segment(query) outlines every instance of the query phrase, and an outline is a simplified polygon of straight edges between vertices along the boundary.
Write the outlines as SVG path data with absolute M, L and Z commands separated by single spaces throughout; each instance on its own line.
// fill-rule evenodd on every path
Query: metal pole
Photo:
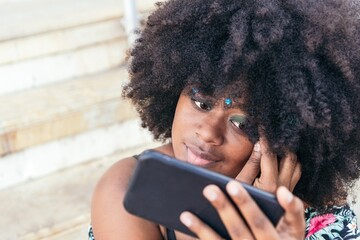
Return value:
M 137 15 L 136 4 L 135 0 L 123 0 L 124 6 L 124 20 L 125 30 L 128 37 L 128 44 L 131 45 L 133 44 L 135 40 L 135 36 L 134 32 L 138 24 Z

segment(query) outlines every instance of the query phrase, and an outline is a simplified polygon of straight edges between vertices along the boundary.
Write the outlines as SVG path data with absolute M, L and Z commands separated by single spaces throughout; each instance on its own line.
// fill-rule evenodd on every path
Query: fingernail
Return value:
M 260 144 L 258 141 L 254 146 L 254 151 L 259 152 L 260 152 L 260 147 L 261 149 Z
M 281 187 L 281 189 L 280 189 L 282 192 L 283 196 L 286 200 L 289 204 L 293 199 L 294 197 L 292 193 L 285 187 Z
M 203 192 L 204 196 L 210 201 L 212 201 L 216 200 L 218 196 L 217 194 L 212 187 L 206 187 Z
M 239 195 L 240 192 L 239 183 L 235 181 L 232 181 L 228 183 L 227 187 L 227 191 L 228 191 L 230 195 L 236 196 Z
M 190 218 L 189 213 L 185 212 L 181 213 L 180 217 L 180 221 L 185 225 L 188 227 L 191 226 L 192 222 L 191 217 Z

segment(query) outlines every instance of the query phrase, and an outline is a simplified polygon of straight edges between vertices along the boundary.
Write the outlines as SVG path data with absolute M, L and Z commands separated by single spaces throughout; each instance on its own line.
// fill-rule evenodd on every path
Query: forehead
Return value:
M 225 88 L 213 91 L 209 91 L 208 89 L 203 89 L 200 87 L 195 86 L 191 86 L 191 87 L 186 89 L 185 94 L 191 96 L 197 96 L 201 98 L 201 100 L 203 100 L 214 105 L 218 105 L 218 104 L 222 105 L 226 108 L 239 108 L 243 109 L 244 107 L 245 101 L 244 96 L 238 93 L 240 92 L 238 91 L 231 91 L 231 89 L 229 89 Z
M 212 78 L 201 78 L 197 79 L 198 81 L 193 79 L 187 82 L 188 86 L 192 87 L 194 86 L 201 90 L 202 93 L 211 96 L 218 98 L 220 97 L 227 96 L 234 98 L 244 98 L 248 91 L 248 84 L 245 76 L 241 75 L 231 78 L 227 78 L 223 76 L 215 76 Z

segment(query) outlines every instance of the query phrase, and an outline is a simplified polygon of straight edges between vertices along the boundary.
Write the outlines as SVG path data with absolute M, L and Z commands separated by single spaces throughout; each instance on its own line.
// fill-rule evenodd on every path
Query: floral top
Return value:
M 305 210 L 306 228 L 306 232 L 305 239 L 310 240 L 325 239 L 323 240 L 360 239 L 360 233 L 357 226 L 357 220 L 355 215 L 348 205 L 340 207 L 333 207 L 332 212 L 324 214 L 319 214 L 316 210 L 312 208 L 308 208 Z
M 357 226 L 357 220 L 355 215 L 348 205 L 338 207 L 333 207 L 333 212 L 324 214 L 319 214 L 316 210 L 312 208 L 308 208 L 305 210 L 306 228 L 305 240 L 350 240 L 356 239 L 360 240 L 360 233 Z M 88 233 L 88 240 L 95 240 L 91 226 L 90 227 Z

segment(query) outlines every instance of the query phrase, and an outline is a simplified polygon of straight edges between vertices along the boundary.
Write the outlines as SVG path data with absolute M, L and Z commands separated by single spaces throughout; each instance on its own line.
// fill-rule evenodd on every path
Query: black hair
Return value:
M 311 205 L 319 208 L 329 204 L 340 204 L 346 197 L 349 189 L 360 174 L 360 16 L 359 0 L 239 0 L 235 1 L 223 0 L 171 0 L 164 3 L 158 3 L 157 10 L 150 15 L 131 52 L 129 68 L 131 82 L 124 88 L 123 95 L 134 103 L 142 121 L 142 126 L 149 129 L 157 140 L 165 140 L 171 137 L 171 127 L 178 98 L 185 87 L 191 85 L 199 85 L 210 94 L 226 86 L 234 84 L 238 95 L 246 99 L 244 109 L 257 124 L 262 127 L 272 150 L 280 156 L 287 150 L 295 151 L 302 166 L 302 177 L 293 192 Z M 255 133 L 249 133 L 251 139 L 256 138 Z

